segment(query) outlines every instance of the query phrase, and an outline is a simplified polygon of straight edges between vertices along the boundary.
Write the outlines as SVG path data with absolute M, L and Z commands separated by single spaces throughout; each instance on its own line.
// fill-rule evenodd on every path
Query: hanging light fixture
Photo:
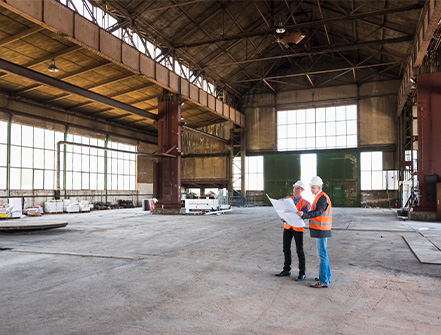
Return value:
M 281 34 L 285 33 L 286 30 L 285 29 L 283 26 L 283 23 L 281 22 L 279 22 L 279 25 L 277 29 L 276 28 L 276 32 L 277 34 Z
M 58 69 L 55 64 L 55 60 L 53 58 L 51 64 L 48 68 L 48 71 L 53 72 L 58 72 Z

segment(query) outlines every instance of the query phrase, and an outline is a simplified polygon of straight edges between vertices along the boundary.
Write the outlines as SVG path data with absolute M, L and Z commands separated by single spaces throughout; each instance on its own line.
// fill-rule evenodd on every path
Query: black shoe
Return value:
M 306 279 L 306 275 L 299 275 L 296 279 L 295 277 L 295 281 L 302 281 Z
M 274 275 L 278 277 L 290 276 L 291 272 L 290 274 L 290 271 L 287 271 L 283 270 L 283 271 L 277 274 Z

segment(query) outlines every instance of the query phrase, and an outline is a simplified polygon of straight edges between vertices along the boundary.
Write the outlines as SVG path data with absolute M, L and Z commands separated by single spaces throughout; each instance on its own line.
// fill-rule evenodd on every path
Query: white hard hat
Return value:
M 305 190 L 306 189 L 304 184 L 303 182 L 299 180 L 300 181 L 297 181 L 294 185 L 293 183 L 293 187 L 296 186 L 298 186 Z
M 323 185 L 323 181 L 322 180 L 319 176 L 316 176 L 311 179 L 310 184 L 312 186 L 321 186 Z

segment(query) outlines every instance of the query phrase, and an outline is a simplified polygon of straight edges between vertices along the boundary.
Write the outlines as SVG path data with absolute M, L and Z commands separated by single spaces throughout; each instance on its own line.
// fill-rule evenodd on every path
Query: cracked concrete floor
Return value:
M 68 220 L 69 224 L 66 228 L 24 233 L 0 233 L 0 335 L 95 334 L 389 334 L 439 334 L 441 321 L 441 265 L 420 263 L 402 238 L 420 234 L 414 225 L 396 219 L 393 211 L 384 209 L 334 208 L 334 236 L 327 242 L 333 279 L 328 289 L 315 289 L 308 287 L 318 272 L 315 244 L 306 229 L 304 239 L 307 267 L 307 281 L 297 283 L 290 277 L 278 278 L 274 276 L 283 266 L 282 241 L 283 226 L 272 207 L 236 208 L 231 212 L 220 216 L 170 216 L 150 215 L 138 209 L 104 211 L 80 214 L 46 215 L 42 217 L 23 219 L 51 222 Z M 441 237 L 441 230 L 434 224 L 430 233 Z M 294 269 L 298 263 L 294 253 Z

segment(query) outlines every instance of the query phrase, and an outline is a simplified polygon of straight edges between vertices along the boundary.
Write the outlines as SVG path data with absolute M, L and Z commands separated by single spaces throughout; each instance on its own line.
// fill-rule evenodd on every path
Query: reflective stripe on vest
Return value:
M 310 218 L 309 221 L 309 227 L 314 229 L 321 230 L 331 230 L 332 226 L 332 207 L 331 202 L 329 197 L 326 193 L 322 192 L 320 192 L 315 198 L 315 199 L 312 205 L 312 209 L 310 210 L 316 210 L 317 201 L 321 198 L 322 195 L 325 196 L 327 203 L 327 207 L 325 211 L 319 216 L 314 218 Z

